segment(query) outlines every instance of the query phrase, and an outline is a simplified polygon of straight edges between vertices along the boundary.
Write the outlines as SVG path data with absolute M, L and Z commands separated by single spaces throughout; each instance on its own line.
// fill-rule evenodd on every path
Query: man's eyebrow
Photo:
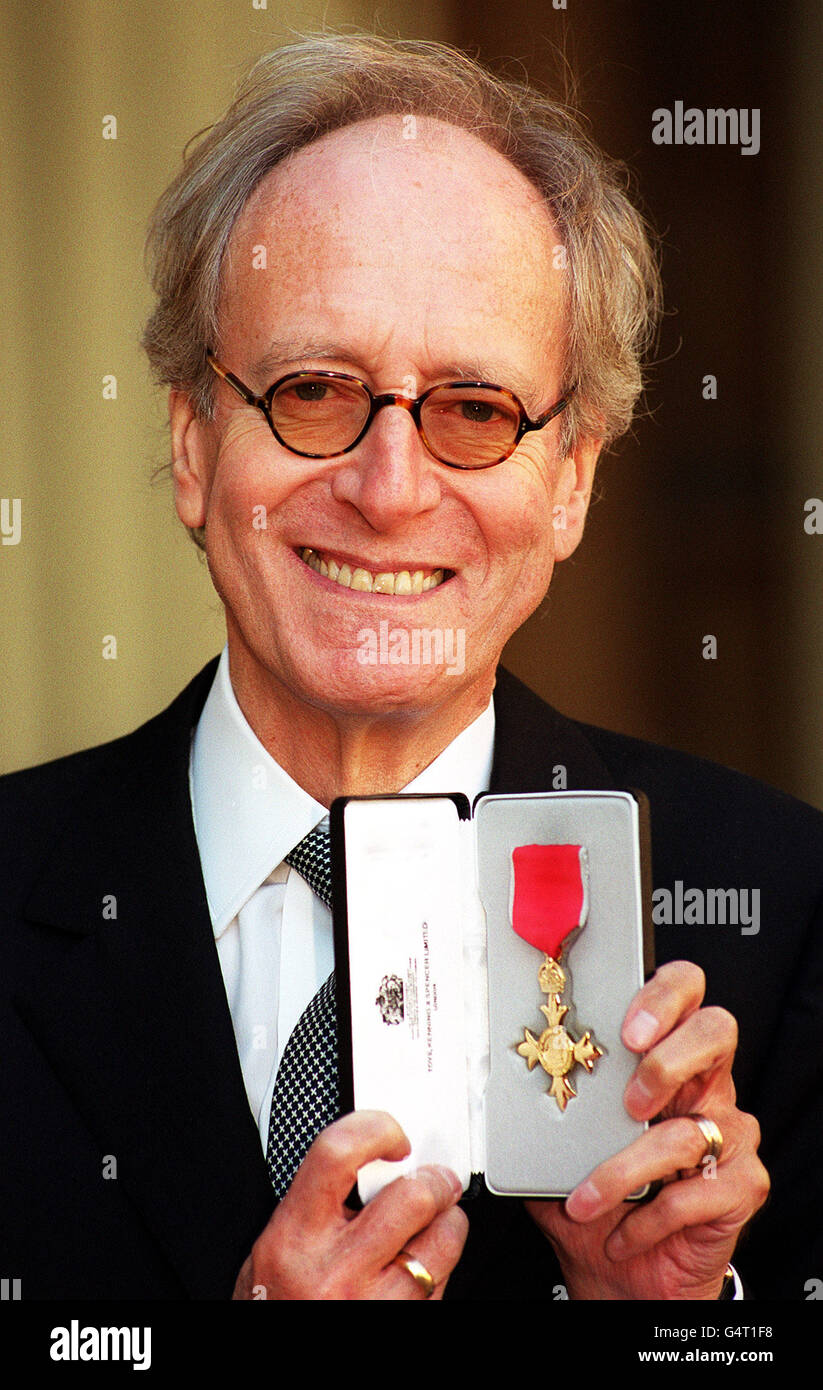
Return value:
M 265 354 L 255 361 L 251 369 L 254 377 L 265 389 L 287 365 L 300 361 L 354 361 L 351 345 L 327 339 L 301 339 L 284 337 L 272 340 Z M 502 363 L 488 359 L 468 358 L 445 360 L 434 366 L 431 375 L 432 380 L 443 381 L 450 380 L 483 381 L 503 386 L 515 393 L 528 408 L 538 408 L 543 394 L 535 381 Z
M 445 364 L 442 370 L 442 376 L 458 380 L 484 381 L 491 384 L 502 386 L 515 393 L 524 403 L 527 397 L 535 398 L 537 390 L 535 380 L 522 375 L 510 367 L 500 363 L 482 359 L 475 359 Z
M 271 342 L 266 353 L 251 366 L 252 373 L 266 385 L 278 369 L 292 362 L 309 359 L 318 360 L 346 360 L 349 354 L 345 345 L 327 340 L 312 339 L 278 338 Z

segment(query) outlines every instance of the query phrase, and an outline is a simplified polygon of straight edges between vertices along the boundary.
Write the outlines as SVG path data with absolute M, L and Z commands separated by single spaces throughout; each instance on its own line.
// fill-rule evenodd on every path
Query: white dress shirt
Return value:
M 301 876 L 283 862 L 285 856 L 329 811 L 303 790 L 272 758 L 254 734 L 239 707 L 230 682 L 228 652 L 225 648 L 191 744 L 190 785 L 196 836 L 211 917 L 247 1095 L 265 1153 L 273 1087 L 279 1061 L 293 1026 L 334 966 L 331 914 Z M 494 712 L 491 700 L 485 711 L 453 740 L 403 791 L 408 792 L 462 792 L 471 800 L 489 787 L 494 741 Z

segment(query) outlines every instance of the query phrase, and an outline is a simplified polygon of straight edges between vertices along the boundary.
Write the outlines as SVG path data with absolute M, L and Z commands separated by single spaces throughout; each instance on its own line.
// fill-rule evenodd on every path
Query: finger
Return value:
M 319 1134 L 309 1149 L 294 1178 L 282 1205 L 301 1208 L 301 1221 L 307 1233 L 325 1229 L 334 1217 L 342 1217 L 344 1203 L 356 1181 L 357 1171 L 366 1163 L 375 1159 L 398 1161 L 410 1154 L 410 1144 L 400 1125 L 386 1112 L 365 1110 L 347 1115 L 331 1124 Z
M 453 1170 L 437 1165 L 424 1165 L 414 1173 L 402 1176 L 381 1190 L 350 1224 L 346 1233 L 346 1243 L 351 1254 L 365 1271 L 381 1269 L 418 1234 L 428 1229 L 440 1214 L 455 1206 L 462 1194 L 462 1184 Z
M 645 1051 L 662 1038 L 683 1019 L 700 1007 L 705 991 L 705 976 L 702 970 L 690 962 L 676 961 L 663 964 L 635 996 L 627 1011 L 623 1024 L 622 1037 L 627 1049 L 638 1052 Z
M 614 1208 L 650 1183 L 666 1178 L 679 1171 L 697 1168 L 706 1153 L 706 1139 L 693 1119 L 683 1116 L 657 1124 L 617 1154 L 597 1167 L 566 1199 L 566 1212 L 573 1220 L 585 1223 L 596 1219 Z M 728 1161 L 743 1144 L 754 1151 L 758 1142 L 743 1126 L 735 1125 L 730 1117 L 724 1133 L 724 1158 Z
M 718 1172 L 717 1178 L 711 1180 L 697 1176 L 667 1185 L 647 1207 L 633 1209 L 616 1228 L 606 1242 L 605 1252 L 612 1261 L 624 1260 L 648 1251 L 675 1233 L 691 1227 L 710 1226 L 712 1236 L 717 1242 L 728 1241 L 733 1245 L 742 1227 L 763 1204 L 769 1192 L 769 1176 L 757 1156 L 747 1154 Z
M 649 1051 L 638 1065 L 624 1092 L 624 1105 L 631 1116 L 639 1120 L 647 1120 L 658 1114 L 687 1082 L 700 1077 L 703 1089 L 711 1080 L 711 1074 L 721 1070 L 726 1073 L 723 1100 L 728 1101 L 732 1096 L 731 1069 L 737 1045 L 738 1030 L 735 1018 L 725 1010 L 717 1007 L 707 1007 L 694 1012 Z M 696 1088 L 690 1100 L 690 1107 L 696 1107 L 700 1090 Z
M 447 1281 L 462 1253 L 470 1226 L 464 1212 L 458 1207 L 453 1206 L 437 1216 L 426 1231 L 404 1245 L 404 1251 L 418 1261 L 434 1280 L 434 1290 L 431 1295 L 395 1257 L 386 1265 L 378 1286 L 378 1297 L 387 1300 L 422 1301 L 430 1297 L 434 1300 L 442 1299 Z

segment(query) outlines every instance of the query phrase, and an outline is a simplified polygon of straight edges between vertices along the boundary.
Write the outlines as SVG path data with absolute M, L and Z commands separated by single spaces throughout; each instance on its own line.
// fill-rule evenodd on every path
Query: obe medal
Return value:
M 576 1042 L 562 1023 L 572 1004 L 561 1002 L 567 980 L 561 961 L 565 941 L 573 931 L 584 926 L 588 912 L 587 854 L 585 847 L 577 845 L 529 845 L 515 848 L 512 855 L 513 883 L 511 918 L 514 931 L 531 945 L 542 951 L 544 958 L 537 975 L 541 991 L 547 995 L 547 1004 L 539 1006 L 548 1024 L 537 1038 L 527 1027 L 516 1051 L 526 1060 L 530 1072 L 539 1063 L 553 1081 L 549 1090 L 562 1112 L 576 1092 L 568 1079 L 568 1073 L 579 1063 L 590 1073 L 603 1051 L 593 1042 L 589 1030 Z

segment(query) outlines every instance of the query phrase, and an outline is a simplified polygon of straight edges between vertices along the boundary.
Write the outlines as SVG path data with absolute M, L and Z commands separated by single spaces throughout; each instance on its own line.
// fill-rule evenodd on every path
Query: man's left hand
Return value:
M 719 1007 L 700 1008 L 706 987 L 703 972 L 692 963 L 675 962 L 663 965 L 633 999 L 623 1024 L 623 1041 L 632 1052 L 645 1053 L 625 1090 L 626 1111 L 637 1120 L 661 1119 L 625 1149 L 596 1168 L 562 1204 L 554 1201 L 527 1202 L 529 1212 L 556 1249 L 571 1299 L 717 1299 L 741 1229 L 768 1197 L 769 1177 L 757 1156 L 760 1133 L 755 1118 L 738 1110 L 731 1072 L 737 1043 L 735 1018 Z M 720 1160 L 703 1162 L 708 1144 L 691 1114 L 702 1114 L 718 1126 L 724 1139 Z M 650 1203 L 626 1202 L 631 1194 L 660 1179 L 664 1185 Z

